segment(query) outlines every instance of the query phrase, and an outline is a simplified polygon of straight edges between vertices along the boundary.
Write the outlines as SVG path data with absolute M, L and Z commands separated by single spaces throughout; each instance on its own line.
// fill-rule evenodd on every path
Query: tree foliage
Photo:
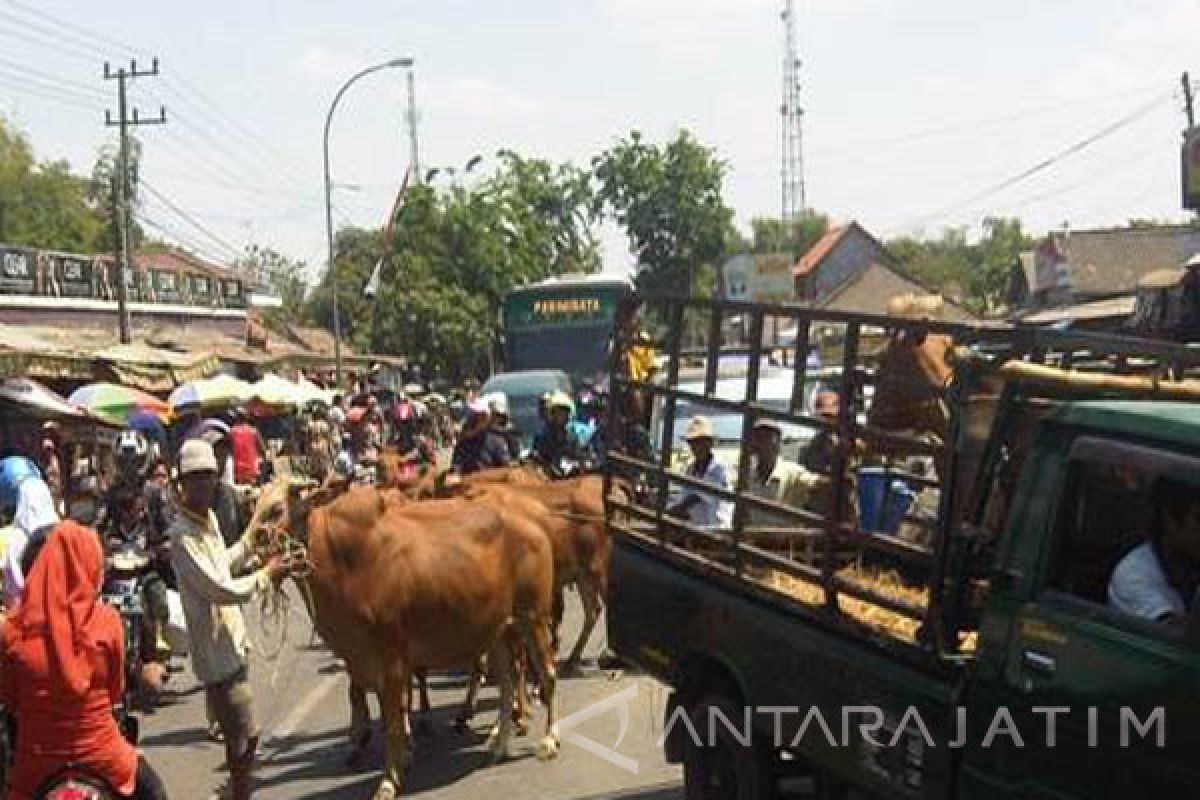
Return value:
M 106 217 L 91 202 L 88 182 L 73 175 L 66 161 L 38 162 L 27 137 L 0 119 L 0 242 L 44 248 L 93 253 L 105 240 Z
M 1013 218 L 988 217 L 983 224 L 983 237 L 977 242 L 971 243 L 964 228 L 945 228 L 938 238 L 901 237 L 888 242 L 887 247 L 900 264 L 929 286 L 981 313 L 992 313 L 1001 309 L 1005 300 L 1009 275 L 1021 252 L 1033 248 L 1035 240 L 1024 232 L 1020 220 Z
M 796 260 L 810 249 L 825 233 L 830 225 L 828 215 L 812 210 L 804 210 L 793 219 L 787 220 L 772 218 L 756 218 L 751 220 L 752 240 L 753 253 L 789 252 Z
M 600 267 L 598 247 L 591 230 L 593 206 L 589 173 L 571 165 L 524 158 L 510 151 L 499 152 L 495 172 L 468 186 L 457 182 L 445 188 L 422 184 L 410 188 L 394 222 L 392 240 L 384 244 L 378 231 L 340 231 L 336 241 L 342 328 L 357 349 L 411 356 L 451 376 L 485 373 L 498 344 L 500 333 L 500 305 L 505 294 L 514 286 L 569 272 L 593 272 Z M 332 327 L 330 278 L 327 274 L 313 294 L 308 308 L 319 323 Z M 377 262 L 385 255 L 377 297 L 365 297 L 364 288 Z
M 664 146 L 647 142 L 636 130 L 593 160 L 596 183 L 596 211 L 611 214 L 626 232 L 638 260 L 637 282 L 640 288 L 661 291 L 684 287 L 695 288 L 695 276 L 702 265 L 714 265 L 726 252 L 726 245 L 732 225 L 733 212 L 724 202 L 722 192 L 727 166 L 713 150 L 702 145 L 686 130 Z
M 307 263 L 287 257 L 272 248 L 250 245 L 245 248 L 244 255 L 234 263 L 234 269 L 254 276 L 266 284 L 283 303 L 279 309 L 268 309 L 263 316 L 267 323 L 277 328 L 281 322 L 304 322 L 306 313 L 305 303 L 308 292 L 308 284 L 306 279 Z

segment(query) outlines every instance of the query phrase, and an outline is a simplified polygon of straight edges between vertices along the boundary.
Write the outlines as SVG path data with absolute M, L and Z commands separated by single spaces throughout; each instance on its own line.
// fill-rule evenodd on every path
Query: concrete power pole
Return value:
M 166 123 L 165 109 L 161 107 L 159 115 L 154 118 L 142 118 L 136 108 L 129 114 L 127 99 L 127 84 L 130 79 L 158 75 L 158 59 L 154 58 L 150 70 L 139 70 L 135 59 L 131 61 L 129 69 L 121 67 L 114 71 L 106 61 L 104 68 L 104 79 L 117 81 L 118 91 L 118 116 L 114 121 L 110 111 L 106 110 L 105 125 L 119 127 L 119 148 L 114 182 L 117 229 L 118 258 L 117 293 L 120 340 L 124 345 L 131 342 L 131 326 L 129 317 L 126 276 L 133 276 L 131 260 L 131 237 L 130 178 L 128 127 L 135 126 Z
M 793 219 L 807 207 L 803 169 L 802 126 L 804 112 L 800 102 L 801 88 L 799 73 L 802 62 L 797 53 L 794 0 L 786 0 L 785 8 L 781 15 L 785 31 L 785 50 L 783 68 L 782 102 L 780 107 L 782 127 L 782 163 L 781 167 L 782 209 L 782 220 L 786 222 Z

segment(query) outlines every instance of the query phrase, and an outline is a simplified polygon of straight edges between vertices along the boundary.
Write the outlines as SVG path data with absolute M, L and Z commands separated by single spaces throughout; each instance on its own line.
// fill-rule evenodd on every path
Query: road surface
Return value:
M 561 750 L 556 760 L 542 763 L 533 754 L 545 722 L 541 707 L 528 736 L 514 739 L 512 760 L 491 765 L 483 740 L 495 719 L 496 691 L 485 687 L 471 731 L 455 734 L 450 725 L 462 696 L 463 678 L 431 676 L 434 734 L 420 739 L 404 793 L 414 796 L 468 800 L 626 797 L 641 800 L 665 800 L 682 796 L 680 768 L 665 763 L 658 741 L 666 692 L 662 685 L 645 676 L 599 666 L 595 659 L 603 650 L 603 623 L 593 636 L 581 676 L 559 681 L 559 717 L 565 720 Z M 256 605 L 246 610 L 255 645 L 250 674 L 263 736 L 257 798 L 264 800 L 362 800 L 371 797 L 379 781 L 383 746 L 377 707 L 371 699 L 376 733 L 364 761 L 354 769 L 344 766 L 349 715 L 346 699 L 347 680 L 331 653 L 311 638 L 311 628 L 298 600 L 287 615 L 286 640 L 282 624 L 268 624 L 279 616 L 264 616 Z M 224 779 L 222 746 L 207 739 L 203 695 L 183 658 L 168 693 L 156 710 L 142 717 L 142 747 L 147 758 L 163 776 L 172 799 L 204 799 Z M 578 597 L 568 592 L 563 649 L 573 642 L 580 622 Z M 621 737 L 622 709 L 627 712 L 627 728 Z M 587 719 L 575 714 L 591 709 L 596 713 Z M 607 759 L 595 753 L 613 750 Z

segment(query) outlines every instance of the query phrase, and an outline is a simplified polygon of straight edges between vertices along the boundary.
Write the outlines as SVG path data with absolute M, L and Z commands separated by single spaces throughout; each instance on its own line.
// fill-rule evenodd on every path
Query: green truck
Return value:
M 1200 461 L 1200 406 L 1189 401 L 1198 387 L 1184 379 L 1197 355 L 1179 346 L 1095 335 L 993 330 L 743 303 L 647 298 L 648 318 L 658 319 L 669 357 L 663 379 L 642 384 L 614 374 L 613 392 L 652 394 L 669 408 L 678 400 L 745 414 L 736 485 L 722 489 L 689 476 L 670 461 L 670 412 L 656 455 L 626 453 L 615 435 L 609 458 L 610 487 L 642 485 L 644 491 L 606 492 L 613 547 L 607 625 L 613 652 L 672 687 L 661 734 L 669 761 L 683 763 L 687 798 L 766 798 L 795 790 L 813 797 L 1021 799 L 1200 798 L 1200 629 L 1187 616 L 1200 566 Z M 754 367 L 741 403 L 677 387 L 680 328 L 691 315 L 711 316 L 714 335 L 730 314 L 743 316 L 753 349 L 768 315 L 795 321 L 804 350 L 810 337 L 837 342 L 843 355 L 841 415 L 834 422 L 805 415 L 798 400 L 784 413 L 756 403 Z M 871 409 L 854 408 L 865 384 L 896 393 L 895 376 L 886 377 L 891 349 L 935 336 L 953 337 L 960 364 L 942 395 L 948 423 L 942 441 L 872 427 Z M 762 418 L 817 427 L 835 441 L 833 470 L 824 479 L 834 498 L 824 515 L 752 492 L 751 431 Z M 1114 603 L 1115 570 L 1128 568 L 1135 594 L 1146 572 L 1131 571 L 1132 554 L 1149 541 L 1158 559 L 1179 559 L 1162 571 L 1183 602 L 1178 614 L 1149 616 Z M 889 471 L 884 486 L 916 488 L 936 498 L 934 519 L 905 519 L 896 531 L 863 514 L 863 463 Z M 671 498 L 680 490 L 735 505 L 731 530 L 673 517 Z M 795 518 L 790 531 L 757 534 L 755 508 Z M 922 476 L 899 454 L 923 449 L 940 467 Z M 642 422 L 621 416 L 628 403 L 614 402 L 610 424 L 615 432 Z M 1168 517 L 1173 541 L 1163 545 Z

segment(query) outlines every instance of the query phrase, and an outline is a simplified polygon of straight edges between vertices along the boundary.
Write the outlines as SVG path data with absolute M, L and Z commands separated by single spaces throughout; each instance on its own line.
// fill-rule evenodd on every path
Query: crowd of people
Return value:
M 230 775 L 222 797 L 250 798 L 258 732 L 250 691 L 243 603 L 278 584 L 295 565 L 278 557 L 263 559 L 245 532 L 249 496 L 283 464 L 321 479 L 334 472 L 361 477 L 390 449 L 415 471 L 436 467 L 457 475 L 528 460 L 554 473 L 595 463 L 604 439 L 603 397 L 591 391 L 574 398 L 560 391 L 542 397 L 541 426 L 525 452 L 503 394 L 479 395 L 477 385 L 467 385 L 447 398 L 411 384 L 398 391 L 371 386 L 361 393 L 334 396 L 330 406 L 311 405 L 282 423 L 235 408 L 216 413 L 184 413 L 167 425 L 157 417 L 135 414 L 107 445 L 63 446 L 60 431 L 51 423 L 37 452 L 7 450 L 0 458 L 0 560 L 3 569 L 4 608 L 0 700 L 18 732 L 7 797 L 28 799 L 66 761 L 84 765 L 123 798 L 165 798 L 162 781 L 122 735 L 113 711 L 127 696 L 122 618 L 102 598 L 107 559 L 119 547 L 137 546 L 151 564 L 141 587 L 145 616 L 140 690 L 161 690 L 169 675 L 171 610 L 170 592 L 178 592 L 193 672 L 205 690 L 210 737 L 224 742 Z

